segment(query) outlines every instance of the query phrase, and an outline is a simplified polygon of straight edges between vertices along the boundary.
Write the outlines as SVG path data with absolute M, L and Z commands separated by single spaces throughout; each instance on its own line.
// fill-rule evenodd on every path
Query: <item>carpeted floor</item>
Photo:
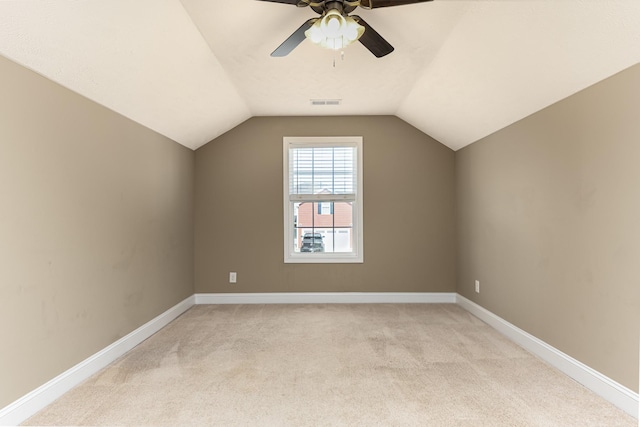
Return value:
M 637 426 L 636 420 L 530 354 L 454 304 L 341 304 L 337 305 L 240 305 L 196 306 L 141 345 L 24 423 L 30 425 L 92 425 L 331 426 L 529 426 Z

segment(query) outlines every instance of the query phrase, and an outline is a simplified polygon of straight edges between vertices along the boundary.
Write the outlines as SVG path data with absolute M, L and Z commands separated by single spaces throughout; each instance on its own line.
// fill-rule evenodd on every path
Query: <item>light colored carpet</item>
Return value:
M 370 426 L 374 425 L 431 426 L 637 426 L 636 420 L 517 346 L 457 305 L 391 304 L 366 304 L 358 305 L 241 305 L 195 306 L 170 325 L 30 419 L 25 424 L 40 425 L 185 425 Z

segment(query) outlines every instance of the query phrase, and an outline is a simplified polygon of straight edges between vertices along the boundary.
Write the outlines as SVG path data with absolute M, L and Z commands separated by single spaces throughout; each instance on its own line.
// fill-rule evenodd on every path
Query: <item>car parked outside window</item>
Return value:
M 323 236 L 318 233 L 305 233 L 302 240 L 302 245 L 300 251 L 303 252 L 324 252 L 325 246 L 324 248 Z

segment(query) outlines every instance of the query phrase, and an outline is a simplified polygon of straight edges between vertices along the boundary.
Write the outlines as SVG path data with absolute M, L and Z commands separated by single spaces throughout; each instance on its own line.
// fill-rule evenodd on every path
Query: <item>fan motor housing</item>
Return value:
M 342 14 L 347 14 L 351 12 L 357 8 L 359 4 L 359 1 L 331 0 L 327 1 L 327 0 L 318 1 L 308 0 L 299 0 L 296 6 L 301 7 L 310 6 L 312 10 L 321 15 L 323 15 L 327 10 L 334 9 L 338 10 Z

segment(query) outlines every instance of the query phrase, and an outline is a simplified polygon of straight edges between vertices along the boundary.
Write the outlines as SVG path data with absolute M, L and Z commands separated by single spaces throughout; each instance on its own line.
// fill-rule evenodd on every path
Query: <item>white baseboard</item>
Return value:
M 168 324 L 195 304 L 302 304 L 325 303 L 456 303 L 512 340 L 631 415 L 638 418 L 638 394 L 625 387 L 522 330 L 473 302 L 456 293 L 221 293 L 217 294 L 196 294 L 186 299 L 119 340 L 4 408 L 0 409 L 0 425 L 17 425 L 32 416 L 71 389 L 117 359 Z
M 457 304 L 497 330 L 519 345 L 561 371 L 605 399 L 638 419 L 639 403 L 638 394 L 548 344 L 532 335 L 524 331 L 468 299 L 458 294 L 457 299 Z
M 4 408 L 0 409 L 0 425 L 18 425 L 57 399 L 68 391 L 105 367 L 160 330 L 195 304 L 195 297 L 192 295 L 127 335 L 44 384 Z
M 328 293 L 324 292 L 316 293 L 306 293 L 217 293 L 195 294 L 195 304 L 320 304 L 324 303 L 328 304 L 347 303 L 353 304 L 366 303 L 456 303 L 456 293 L 408 293 L 403 292 L 399 293 L 385 292 L 376 293 L 372 292 L 342 292 Z

